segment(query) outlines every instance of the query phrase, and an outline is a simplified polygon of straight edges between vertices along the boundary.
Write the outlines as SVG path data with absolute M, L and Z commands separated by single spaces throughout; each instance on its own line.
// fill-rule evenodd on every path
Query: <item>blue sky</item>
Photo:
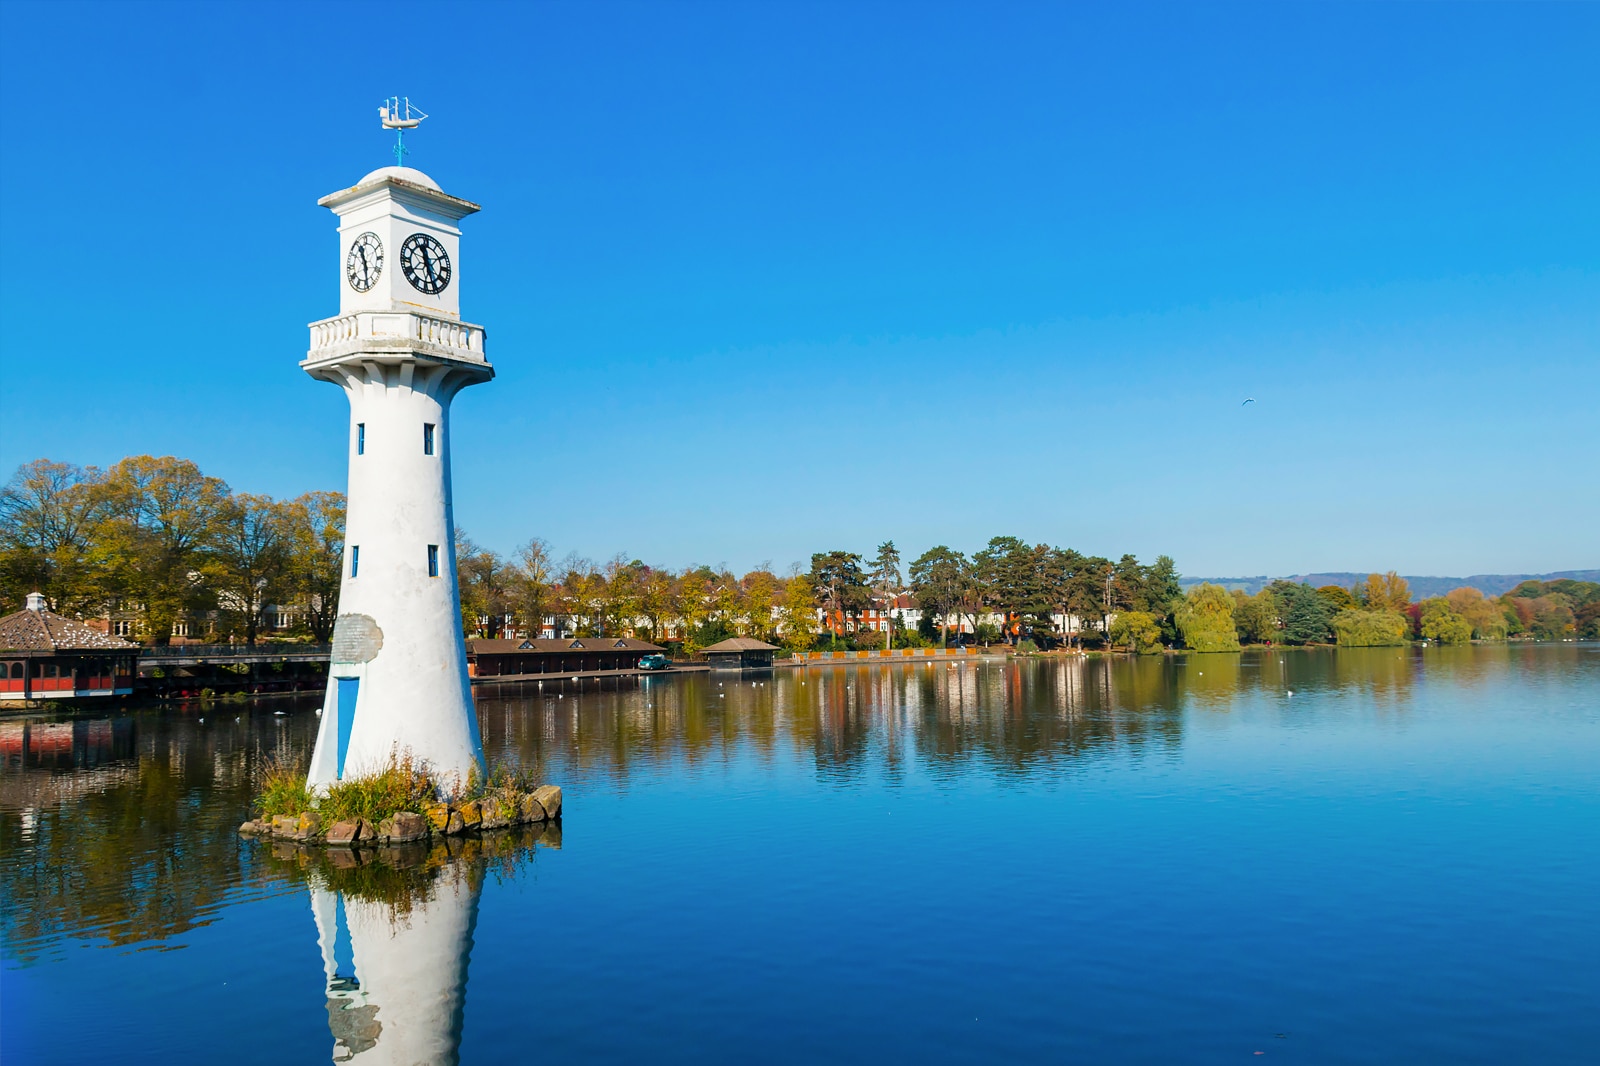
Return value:
M 711 4 L 35 5 L 0 5 L 0 449 L 5 471 L 37 456 L 105 466 L 130 453 L 185 454 L 238 489 L 282 496 L 344 485 L 343 394 L 300 373 L 308 323 L 338 310 L 336 220 L 314 201 L 390 160 L 375 105 L 403 92 L 431 113 L 408 161 L 485 210 L 466 221 L 458 279 L 465 318 L 486 325 L 498 379 L 457 399 L 453 429 L 457 521 L 480 543 L 508 552 L 533 534 L 591 556 L 781 568 L 835 546 L 866 552 L 890 537 L 910 556 L 938 542 L 971 551 L 1000 532 L 1104 554 L 1173 555 L 1190 575 L 1386 568 L 1437 575 L 1600 566 L 1600 6 Z

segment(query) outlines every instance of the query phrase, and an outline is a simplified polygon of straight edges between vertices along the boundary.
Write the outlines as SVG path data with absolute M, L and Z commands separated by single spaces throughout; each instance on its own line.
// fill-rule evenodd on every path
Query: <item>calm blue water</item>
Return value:
M 276 701 L 131 715 L 103 723 L 7 723 L 0 790 L 4 948 L 0 1054 L 7 1065 L 34 1062 L 413 1062 L 1065 1061 L 1140 1063 L 1568 1063 L 1600 1060 L 1600 645 L 1465 648 L 821 669 L 725 684 L 695 676 L 601 690 L 570 685 L 479 702 L 490 756 L 524 761 L 567 790 L 561 840 L 521 838 L 401 871 L 324 869 L 234 836 L 262 757 L 305 754 L 316 722 L 309 707 Z

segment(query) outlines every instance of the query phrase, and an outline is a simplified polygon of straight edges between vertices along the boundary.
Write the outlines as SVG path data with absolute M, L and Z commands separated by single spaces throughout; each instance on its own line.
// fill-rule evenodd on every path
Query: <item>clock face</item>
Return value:
M 401 250 L 401 264 L 404 275 L 413 287 L 426 294 L 437 294 L 447 287 L 451 279 L 451 264 L 445 249 L 441 243 L 430 235 L 416 233 L 406 239 Z
M 376 233 L 367 232 L 354 239 L 347 257 L 346 270 L 348 283 L 355 291 L 364 293 L 371 289 L 381 274 L 383 266 L 383 248 L 381 240 Z

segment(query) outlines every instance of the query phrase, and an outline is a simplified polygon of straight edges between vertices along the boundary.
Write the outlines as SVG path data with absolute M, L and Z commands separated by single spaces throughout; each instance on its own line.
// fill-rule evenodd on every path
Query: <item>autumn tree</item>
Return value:
M 317 491 L 301 495 L 285 505 L 286 579 L 287 596 L 300 613 L 313 640 L 319 643 L 329 643 L 336 622 L 344 552 L 346 503 L 342 493 Z
M 221 479 L 203 475 L 193 461 L 171 457 L 134 456 L 121 461 L 107 471 L 104 482 L 105 506 L 94 533 L 92 555 L 108 599 L 137 604 L 143 608 L 145 628 L 155 644 L 168 643 L 178 617 L 203 605 L 206 594 L 202 571 L 205 553 L 230 494 Z
M 463 633 L 497 640 L 501 635 L 515 595 L 516 572 L 495 552 L 477 545 L 459 526 L 455 532 L 455 549 Z
M 783 585 L 782 632 L 785 643 L 798 650 L 804 650 L 812 646 L 816 638 L 816 614 L 817 604 L 810 578 L 803 574 L 793 574 Z
M 1473 587 L 1463 586 L 1450 591 L 1444 597 L 1452 610 L 1467 621 L 1471 627 L 1473 638 L 1485 640 L 1501 640 L 1505 638 L 1507 627 L 1504 611 L 1497 601 L 1486 598 L 1481 591 Z
M 1318 587 L 1316 591 L 1334 613 L 1354 608 L 1361 607 L 1361 602 L 1350 591 L 1340 586 L 1332 584 Z
M 1365 582 L 1353 589 L 1353 597 L 1360 605 L 1368 610 L 1405 612 L 1411 601 L 1408 583 L 1392 570 L 1384 574 L 1369 574 Z
M 740 582 L 744 612 L 744 623 L 740 630 L 742 634 L 764 639 L 771 637 L 774 633 L 776 622 L 775 614 L 783 594 L 781 582 L 770 570 L 770 566 L 763 566 L 744 575 Z
M 81 612 L 100 606 L 90 571 L 89 554 L 91 538 L 105 498 L 101 488 L 104 476 L 96 469 L 41 459 L 20 466 L 0 493 L 0 602 L 6 611 L 19 607 L 28 592 L 40 591 L 58 611 Z
M 1441 596 L 1424 601 L 1421 606 L 1421 632 L 1424 638 L 1443 644 L 1469 643 L 1473 634 L 1471 624 L 1452 609 L 1448 601 Z
M 205 577 L 217 593 L 219 607 L 239 620 L 247 645 L 256 645 L 262 607 L 288 590 L 287 573 L 290 553 L 292 508 L 262 495 L 239 494 L 230 497 L 217 509 L 204 568 Z
M 509 602 L 512 612 L 526 629 L 529 635 L 536 638 L 542 634 L 544 619 L 555 610 L 555 567 L 550 545 L 543 538 L 533 537 L 518 549 L 507 578 Z

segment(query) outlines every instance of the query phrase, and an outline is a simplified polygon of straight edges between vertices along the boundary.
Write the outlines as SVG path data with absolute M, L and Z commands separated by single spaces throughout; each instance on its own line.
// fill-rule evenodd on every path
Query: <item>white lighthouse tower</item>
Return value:
M 452 510 L 449 415 L 452 398 L 461 388 L 493 378 L 481 327 L 462 321 L 459 306 L 459 220 L 479 209 L 477 204 L 446 194 L 430 177 L 410 167 L 390 166 L 371 172 L 354 185 L 317 201 L 339 216 L 340 314 L 310 325 L 310 351 L 301 366 L 314 377 L 343 387 L 350 403 L 349 478 L 344 567 L 324 711 L 308 776 L 313 789 L 384 766 L 395 753 L 424 761 L 444 780 L 464 783 L 472 768 L 483 768 L 481 743 L 470 691 L 461 625 Z

